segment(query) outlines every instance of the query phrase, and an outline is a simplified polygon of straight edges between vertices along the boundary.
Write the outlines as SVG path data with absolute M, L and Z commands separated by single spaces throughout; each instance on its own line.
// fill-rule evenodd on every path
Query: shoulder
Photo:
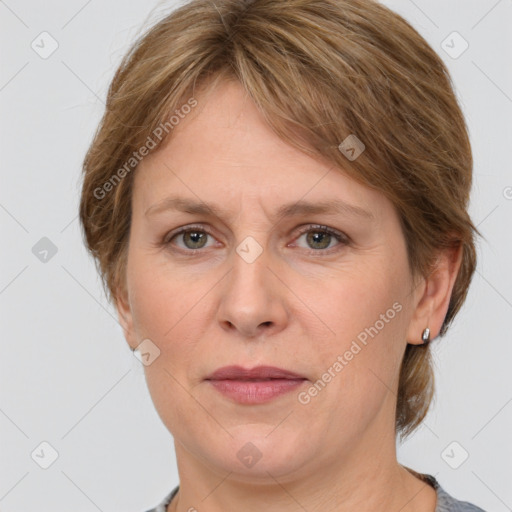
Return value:
M 180 486 L 176 486 L 170 493 L 165 496 L 165 497 L 156 507 L 149 510 L 146 512 L 166 512 L 166 508 L 178 491 Z
M 485 512 L 483 509 L 471 503 L 465 501 L 461 501 L 457 499 L 444 490 L 434 476 L 427 474 L 422 474 L 423 479 L 435 488 L 437 495 L 437 503 L 435 512 Z
M 402 466 L 425 483 L 431 486 L 436 490 L 437 498 L 437 502 L 435 512 L 487 512 L 475 505 L 465 501 L 460 501 L 445 491 L 435 477 L 429 474 L 420 473 L 406 466 Z
M 432 475 L 422 474 L 423 479 L 427 481 L 436 489 L 437 495 L 437 504 L 435 512 L 487 512 L 475 505 L 465 501 L 460 501 L 446 492 Z M 176 486 L 156 507 L 147 511 L 148 512 L 165 512 L 168 505 L 179 490 L 179 486 Z
M 465 501 L 461 501 L 448 494 L 440 485 L 437 489 L 437 495 L 438 499 L 436 508 L 435 512 L 486 512 L 479 507 L 475 505 Z

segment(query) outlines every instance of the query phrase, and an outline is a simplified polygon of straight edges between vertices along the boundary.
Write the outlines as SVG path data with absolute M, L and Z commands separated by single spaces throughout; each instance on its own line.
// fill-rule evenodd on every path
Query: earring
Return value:
M 427 326 L 427 328 L 425 328 L 422 334 L 422 338 L 423 344 L 428 344 L 430 340 L 430 330 Z

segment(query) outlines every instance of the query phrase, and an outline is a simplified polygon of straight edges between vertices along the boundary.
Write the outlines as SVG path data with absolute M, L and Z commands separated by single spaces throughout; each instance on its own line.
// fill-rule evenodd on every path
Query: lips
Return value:
M 284 369 L 270 366 L 260 366 L 250 369 L 246 369 L 240 366 L 226 366 L 216 370 L 205 379 L 208 380 L 226 380 L 249 381 L 261 381 L 277 379 L 304 380 L 307 378 L 306 377 Z
M 246 369 L 240 366 L 227 366 L 218 369 L 205 379 L 214 389 L 230 400 L 242 405 L 249 405 L 253 406 L 266 403 L 286 394 L 290 395 L 291 391 L 295 390 L 304 384 L 307 379 L 303 376 L 287 370 L 270 366 L 260 366 L 250 369 Z

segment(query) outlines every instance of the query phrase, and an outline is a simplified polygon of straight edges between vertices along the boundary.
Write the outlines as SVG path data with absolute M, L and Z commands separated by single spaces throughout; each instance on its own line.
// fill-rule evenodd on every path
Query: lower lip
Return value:
M 273 380 L 259 381 L 225 380 L 209 380 L 209 382 L 222 394 L 240 403 L 247 404 L 255 404 L 267 402 L 279 396 L 289 392 L 300 386 L 306 379 L 271 379 Z

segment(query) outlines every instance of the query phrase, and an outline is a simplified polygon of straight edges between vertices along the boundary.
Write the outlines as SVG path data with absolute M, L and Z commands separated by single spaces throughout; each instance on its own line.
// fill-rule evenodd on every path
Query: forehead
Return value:
M 143 211 L 162 201 L 172 193 L 200 202 L 213 197 L 227 209 L 231 206 L 237 208 L 256 199 L 276 206 L 294 200 L 320 201 L 338 199 L 378 214 L 378 209 L 384 206 L 385 198 L 379 193 L 354 181 L 330 162 L 310 156 L 289 145 L 274 133 L 239 82 L 221 82 L 215 87 L 195 96 L 198 105 L 175 126 L 169 139 L 160 149 L 142 160 L 137 169 L 135 179 L 134 200 Z

